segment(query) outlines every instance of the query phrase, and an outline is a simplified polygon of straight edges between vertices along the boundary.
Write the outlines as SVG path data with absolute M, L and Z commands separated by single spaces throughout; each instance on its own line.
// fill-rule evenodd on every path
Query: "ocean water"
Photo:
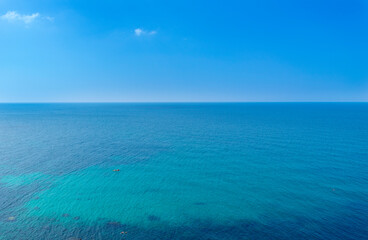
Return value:
M 251 240 L 276 239 L 368 239 L 368 104 L 364 103 L 214 103 L 210 104 L 0 104 L 0 239 L 54 239 L 82 240 L 103 239 L 207 239 L 247 239 Z

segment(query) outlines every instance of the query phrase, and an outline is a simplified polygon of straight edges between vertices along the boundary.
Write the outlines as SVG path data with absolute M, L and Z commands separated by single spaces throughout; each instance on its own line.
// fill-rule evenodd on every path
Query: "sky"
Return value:
M 228 102 L 339 101 L 368 101 L 368 0 L 362 0 L 273 0 L 236 1 L 232 0 L 191 1 L 131 0 L 120 1 L 104 0 L 0 0 L 0 102 Z

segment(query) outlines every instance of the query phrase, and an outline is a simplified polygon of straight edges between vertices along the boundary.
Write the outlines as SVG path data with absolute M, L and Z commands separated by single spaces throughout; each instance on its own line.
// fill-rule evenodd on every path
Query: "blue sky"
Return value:
M 198 1 L 162 1 L 136 0 L 132 1 L 90 0 L 0 0 L 0 102 L 96 102 L 227 101 L 368 101 L 368 0 L 352 0 L 258 1 Z

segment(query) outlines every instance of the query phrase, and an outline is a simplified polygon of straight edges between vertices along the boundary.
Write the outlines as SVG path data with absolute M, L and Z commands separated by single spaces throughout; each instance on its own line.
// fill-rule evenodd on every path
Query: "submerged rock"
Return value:
M 116 226 L 121 226 L 123 225 L 119 222 L 115 221 L 114 221 L 107 222 L 107 225 Z
M 158 216 L 152 215 L 150 215 L 147 217 L 149 221 L 160 221 L 160 218 Z

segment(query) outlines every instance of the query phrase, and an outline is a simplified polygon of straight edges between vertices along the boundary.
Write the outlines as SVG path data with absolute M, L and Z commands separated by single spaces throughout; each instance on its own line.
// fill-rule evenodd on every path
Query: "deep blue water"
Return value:
M 368 239 L 368 103 L 216 103 L 210 104 L 0 104 L 0 239 L 110 239 L 247 239 L 251 240 L 276 239 Z

